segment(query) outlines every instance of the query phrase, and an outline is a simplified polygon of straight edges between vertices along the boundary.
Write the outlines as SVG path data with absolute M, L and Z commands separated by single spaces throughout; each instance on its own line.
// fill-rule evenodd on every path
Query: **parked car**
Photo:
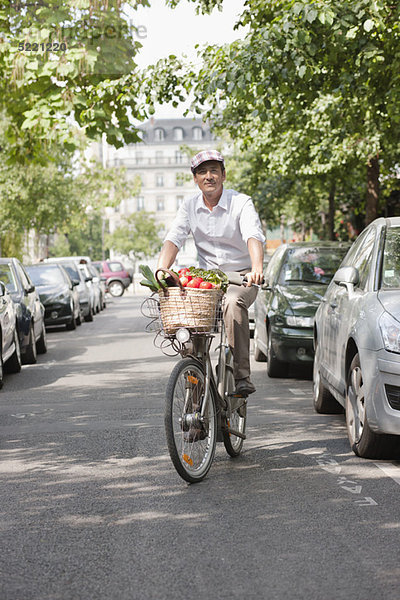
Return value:
M 267 361 L 267 372 L 270 377 L 281 377 L 286 376 L 289 364 L 300 364 L 311 367 L 314 358 L 313 341 L 313 333 L 314 315 L 333 275 L 349 247 L 349 244 L 334 242 L 294 242 L 280 245 L 272 256 L 265 272 L 265 282 L 256 298 L 255 307 L 254 355 L 256 361 Z
M 21 371 L 21 358 L 20 347 L 17 329 L 17 318 L 15 305 L 4 283 L 0 280 L 0 389 L 3 384 L 3 371 L 15 373 Z
M 314 408 L 321 413 L 345 412 L 348 436 L 352 450 L 359 456 L 373 458 L 385 458 L 400 448 L 400 217 L 392 218 L 380 218 L 374 221 L 359 235 L 336 273 L 316 314 L 314 333 L 314 342 L 316 351 L 314 367 Z
M 99 270 L 92 263 L 88 263 L 87 266 L 89 271 L 93 278 L 93 284 L 99 289 L 100 303 L 100 310 L 106 309 L 106 285 L 105 281 L 101 277 Z
M 27 272 L 37 288 L 42 302 L 45 308 L 45 327 L 65 324 L 67 329 L 72 330 L 76 329 L 77 321 L 80 317 L 80 309 L 79 296 L 76 288 L 78 283 L 72 280 L 62 265 L 57 263 L 39 263 L 41 264 L 31 265 L 26 267 Z
M 44 319 L 44 309 L 34 285 L 19 260 L 15 258 L 0 258 L 0 279 L 6 286 L 15 304 L 16 310 L 18 335 L 20 344 L 21 355 L 23 364 L 32 364 L 37 362 L 37 353 L 45 353 L 47 349 L 46 333 Z
M 100 272 L 101 277 L 105 280 L 107 291 L 114 297 L 122 296 L 125 290 L 130 284 L 132 280 L 128 272 L 126 271 L 121 262 L 110 260 L 105 261 L 95 261 L 92 263 Z
M 81 318 L 83 317 L 85 321 L 89 322 L 93 321 L 93 310 L 89 288 L 86 282 L 86 278 L 83 272 L 79 268 L 78 262 L 74 258 L 58 257 L 53 257 L 45 260 L 44 262 L 56 263 L 62 265 L 68 273 L 72 281 L 79 282 L 76 286 L 78 292 L 81 311 L 81 314 L 77 321 L 77 325 L 81 325 Z
M 101 296 L 99 284 L 96 283 L 87 263 L 78 263 L 78 266 L 84 277 L 86 283 L 88 287 L 91 305 L 93 314 L 100 313 L 100 294 Z

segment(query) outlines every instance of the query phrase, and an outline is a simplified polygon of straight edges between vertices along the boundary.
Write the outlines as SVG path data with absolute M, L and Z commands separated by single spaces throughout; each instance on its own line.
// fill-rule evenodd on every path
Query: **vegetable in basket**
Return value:
M 154 292 L 159 292 L 159 291 L 168 287 L 175 287 L 178 285 L 175 280 L 171 276 L 166 273 L 160 273 L 157 280 L 151 269 L 145 265 L 139 265 L 139 269 L 144 278 L 140 283 L 142 285 L 149 288 Z M 179 277 L 175 271 L 171 271 L 178 277 Z

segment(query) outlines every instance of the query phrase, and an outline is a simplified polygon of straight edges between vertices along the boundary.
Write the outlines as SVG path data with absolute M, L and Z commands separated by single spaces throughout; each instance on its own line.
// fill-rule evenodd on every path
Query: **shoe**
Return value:
M 239 379 L 235 381 L 235 388 L 234 395 L 245 396 L 245 397 L 255 392 L 257 390 L 256 389 L 252 382 L 251 382 L 249 377 L 245 378 Z
M 187 442 L 191 443 L 203 440 L 207 437 L 207 434 L 203 428 L 198 428 L 191 426 L 188 431 L 183 432 L 184 441 Z

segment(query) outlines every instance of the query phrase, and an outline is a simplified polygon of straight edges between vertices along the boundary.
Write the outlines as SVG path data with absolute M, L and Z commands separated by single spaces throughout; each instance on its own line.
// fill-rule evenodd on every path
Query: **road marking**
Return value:
M 400 468 L 391 463 L 374 463 L 377 467 L 381 469 L 384 473 L 394 480 L 396 483 L 400 485 Z
M 304 390 L 292 388 L 289 388 L 289 390 L 292 394 L 296 396 L 299 395 L 306 395 L 306 392 Z

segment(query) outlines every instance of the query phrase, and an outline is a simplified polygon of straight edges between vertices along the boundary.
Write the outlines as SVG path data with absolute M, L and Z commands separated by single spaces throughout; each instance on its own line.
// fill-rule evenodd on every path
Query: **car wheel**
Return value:
M 31 322 L 30 326 L 29 337 L 28 345 L 22 357 L 22 364 L 35 364 L 37 361 L 37 355 L 36 344 L 35 340 L 33 324 Z
M 267 336 L 267 372 L 270 378 L 275 378 L 284 377 L 287 373 L 287 364 L 277 359 L 274 353 L 272 345 L 272 340 L 271 329 L 268 325 Z
M 92 322 L 93 320 L 93 311 L 91 306 L 90 306 L 88 314 L 84 317 L 85 321 L 88 322 Z
M 344 412 L 343 408 L 336 400 L 330 392 L 325 387 L 322 382 L 320 372 L 320 362 L 318 344 L 315 353 L 313 369 L 313 402 L 315 411 L 321 414 L 340 414 Z
M 14 335 L 14 340 L 15 348 L 14 352 L 10 358 L 6 363 L 5 368 L 8 373 L 17 373 L 21 371 L 21 367 L 22 363 L 21 358 L 21 353 L 18 332 L 17 328 L 15 328 Z
M 76 325 L 79 326 L 82 324 L 82 315 L 80 310 L 79 309 L 78 317 L 76 319 Z
M 357 455 L 364 458 L 382 459 L 387 458 L 397 458 L 398 454 L 399 436 L 395 436 L 375 433 L 370 427 L 368 421 L 366 407 L 365 391 L 362 370 L 358 353 L 356 354 L 351 363 L 348 374 L 346 390 L 346 423 L 348 436 L 352 450 Z
M 119 297 L 123 295 L 124 291 L 124 287 L 122 283 L 118 281 L 112 281 L 109 285 L 109 292 L 111 295 L 115 297 Z
M 44 322 L 43 321 L 42 327 L 42 331 L 40 336 L 36 344 L 36 347 L 37 353 L 41 354 L 45 354 L 47 351 L 47 336 Z
M 3 366 L 2 349 L 2 341 L 0 336 L 0 390 L 3 386 Z
M 72 315 L 70 323 L 66 324 L 66 329 L 69 330 L 75 330 L 77 326 L 75 315 L 72 308 Z

